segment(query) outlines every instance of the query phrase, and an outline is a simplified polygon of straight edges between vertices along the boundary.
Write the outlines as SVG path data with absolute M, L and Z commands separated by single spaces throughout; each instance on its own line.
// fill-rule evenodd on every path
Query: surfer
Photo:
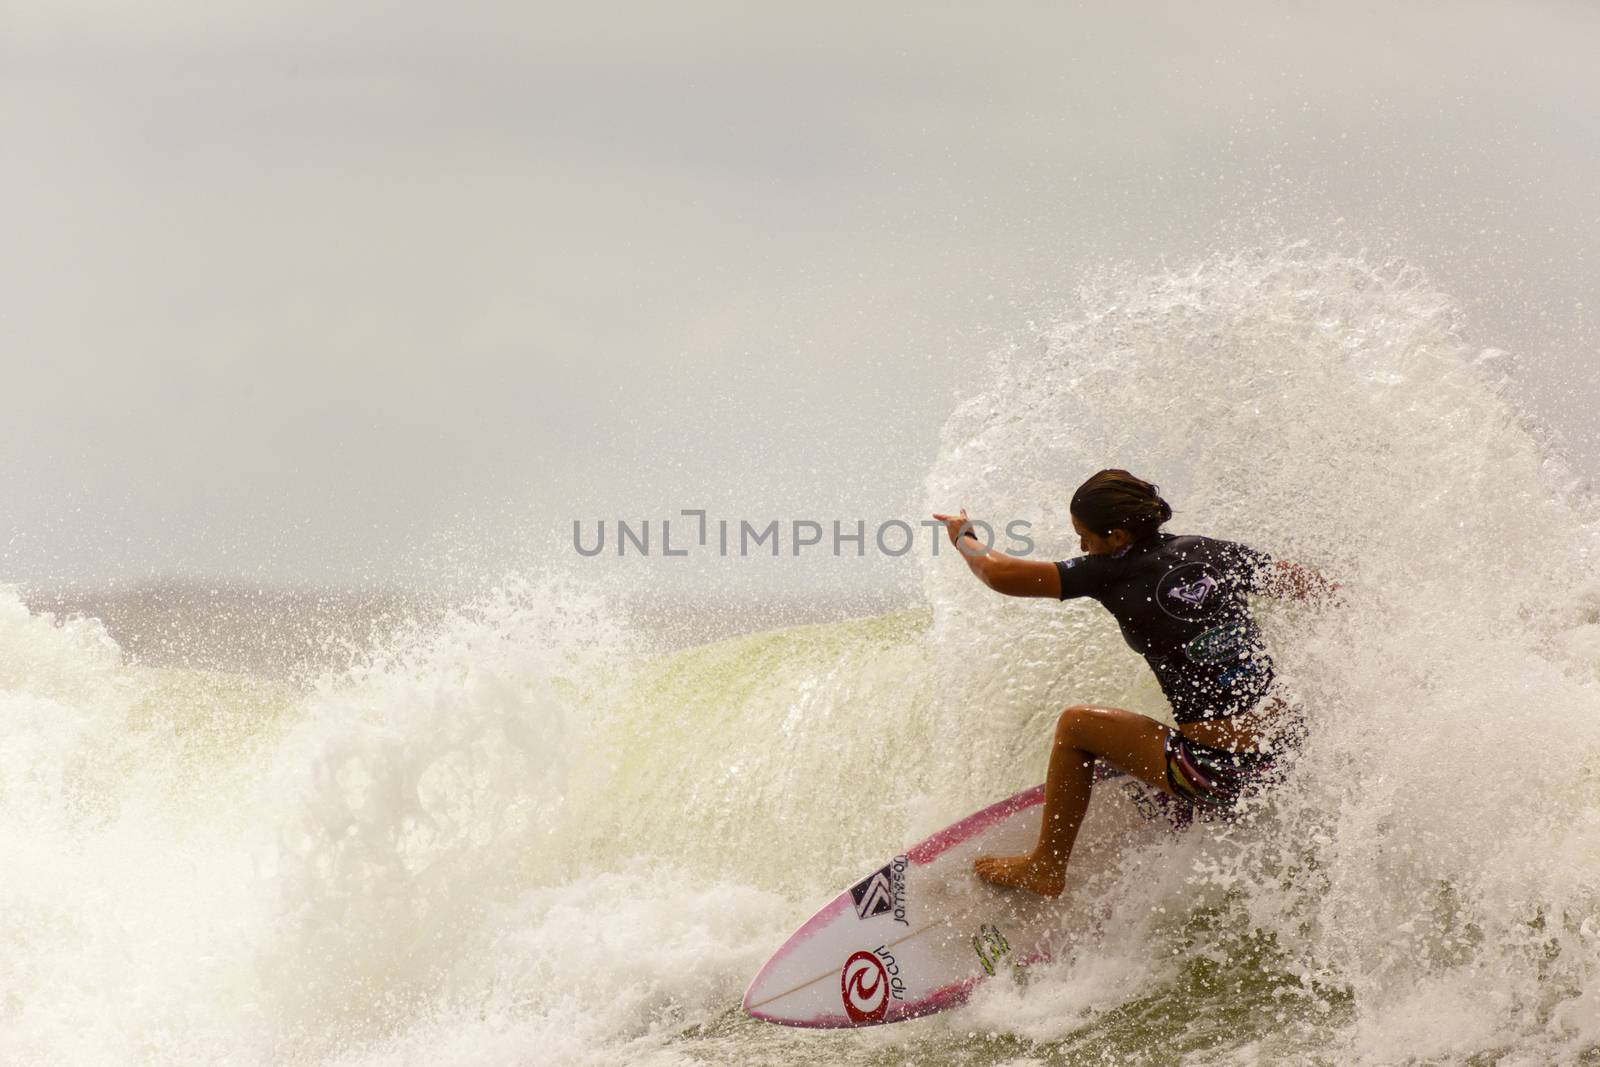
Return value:
M 1048 768 L 1039 842 L 1029 855 L 977 859 L 976 874 L 993 883 L 1053 896 L 1062 893 L 1071 850 L 1089 801 L 1098 759 L 1196 808 L 1226 813 L 1271 771 L 1274 753 L 1294 740 L 1298 726 L 1288 705 L 1272 692 L 1274 670 L 1247 602 L 1249 592 L 1308 601 L 1329 598 L 1338 587 L 1305 565 L 1280 561 L 1240 544 L 1193 535 L 1173 535 L 1160 531 L 1173 513 L 1156 486 L 1119 469 L 1099 471 L 1075 491 L 1069 511 L 1084 555 L 1054 562 L 1012 557 L 983 545 L 963 509 L 957 515 L 936 514 L 975 575 L 996 592 L 1019 597 L 1094 598 L 1112 613 L 1129 645 L 1144 656 L 1173 709 L 1176 731 L 1145 715 L 1117 708 L 1077 704 L 1064 710 L 1058 720 Z

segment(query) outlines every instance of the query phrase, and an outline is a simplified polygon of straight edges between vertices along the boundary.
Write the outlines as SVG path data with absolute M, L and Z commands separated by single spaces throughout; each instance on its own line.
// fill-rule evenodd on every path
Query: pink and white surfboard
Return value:
M 745 995 L 742 1008 L 754 1018 L 783 1025 L 820 1028 L 868 1026 L 914 1018 L 960 1005 L 977 984 L 1013 966 L 1048 958 L 1094 928 L 1101 905 L 1072 891 L 1135 838 L 1153 838 L 1156 829 L 1115 788 L 1097 792 L 1075 847 L 1066 892 L 1059 899 L 992 887 L 972 874 L 973 859 L 983 855 L 1015 855 L 1032 849 L 1038 834 L 1044 786 L 1037 786 L 979 811 L 907 849 L 838 894 L 792 935 L 758 972 Z

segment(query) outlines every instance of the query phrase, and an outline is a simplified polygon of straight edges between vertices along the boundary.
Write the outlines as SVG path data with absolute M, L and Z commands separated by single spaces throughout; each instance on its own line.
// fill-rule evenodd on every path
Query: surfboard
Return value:
M 971 864 L 980 855 L 1020 855 L 1037 841 L 1044 788 L 1041 784 L 980 810 L 895 855 L 834 897 L 791 935 L 758 972 L 744 996 L 742 1009 L 755 1019 L 788 1026 L 818 1028 L 862 1027 L 910 1019 L 959 1006 L 978 984 L 1023 965 L 1048 959 L 1093 933 L 1105 909 L 1074 889 L 1105 868 L 1125 844 L 1156 834 L 1150 818 L 1115 789 L 1097 790 L 1074 848 L 1065 891 L 1059 899 L 995 887 L 977 878 Z M 1124 789 L 1137 793 L 1141 787 L 1126 778 Z

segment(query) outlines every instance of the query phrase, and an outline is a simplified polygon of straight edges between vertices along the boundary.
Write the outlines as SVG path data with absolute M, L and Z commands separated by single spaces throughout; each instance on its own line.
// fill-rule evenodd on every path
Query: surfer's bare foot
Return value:
M 980 878 L 997 885 L 1024 890 L 1046 896 L 1058 896 L 1063 892 L 1065 884 L 1064 872 L 1055 863 L 1029 855 L 1008 857 L 985 857 L 975 860 L 974 869 Z

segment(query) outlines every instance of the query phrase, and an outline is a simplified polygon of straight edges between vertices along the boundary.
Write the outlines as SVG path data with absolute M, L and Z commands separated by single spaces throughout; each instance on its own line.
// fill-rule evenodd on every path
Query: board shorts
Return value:
M 1093 782 L 1122 779 L 1122 789 L 1149 820 L 1165 819 L 1176 831 L 1186 828 L 1198 817 L 1209 820 L 1230 820 L 1237 812 L 1241 800 L 1272 786 L 1278 780 L 1281 766 L 1277 753 L 1233 752 L 1187 738 L 1176 730 L 1170 730 L 1164 746 L 1166 783 L 1171 793 L 1152 789 L 1102 760 L 1096 760 Z
M 1169 732 L 1164 748 L 1165 760 L 1165 779 L 1170 790 L 1180 798 L 1216 810 L 1235 808 L 1240 799 L 1266 780 L 1276 764 L 1273 755 L 1257 752 L 1235 752 L 1198 742 L 1174 730 Z

